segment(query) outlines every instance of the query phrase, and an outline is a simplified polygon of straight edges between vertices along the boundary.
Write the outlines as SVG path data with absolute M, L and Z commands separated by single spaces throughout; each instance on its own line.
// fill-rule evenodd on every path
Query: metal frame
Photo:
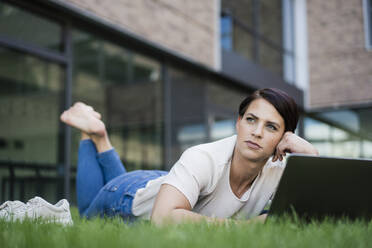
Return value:
M 73 71 L 72 50 L 71 29 L 69 24 L 66 24 L 63 28 L 63 34 L 64 54 L 66 58 L 67 56 L 68 61 L 66 65 L 66 69 L 65 76 L 66 74 L 64 101 L 64 109 L 68 109 L 72 103 L 72 75 Z M 63 159 L 64 165 L 64 197 L 70 200 L 70 173 L 71 167 L 70 163 L 71 159 L 71 143 L 72 145 L 71 136 L 71 127 L 67 125 L 63 125 L 64 131 L 64 161 Z
M 0 34 L 0 46 L 3 47 L 19 52 L 32 55 L 41 59 L 56 63 L 61 64 L 63 65 L 67 63 L 67 58 L 63 55 L 53 51 L 47 50 L 48 49 L 38 47 L 15 40 L 11 39 Z
M 169 76 L 168 70 L 168 66 L 164 62 L 161 69 L 162 69 L 163 85 L 163 94 L 164 128 L 164 143 L 163 154 L 164 168 L 162 169 L 169 169 L 171 168 L 172 158 L 171 152 L 172 146 L 172 127 L 171 104 L 172 101 L 171 96 L 171 82 Z

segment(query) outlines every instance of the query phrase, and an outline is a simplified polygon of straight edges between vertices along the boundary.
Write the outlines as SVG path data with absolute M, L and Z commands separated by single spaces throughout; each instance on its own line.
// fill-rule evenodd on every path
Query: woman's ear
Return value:
M 239 124 L 242 118 L 240 115 L 239 115 L 237 119 L 235 127 L 236 127 L 236 131 L 240 130 L 239 129 Z

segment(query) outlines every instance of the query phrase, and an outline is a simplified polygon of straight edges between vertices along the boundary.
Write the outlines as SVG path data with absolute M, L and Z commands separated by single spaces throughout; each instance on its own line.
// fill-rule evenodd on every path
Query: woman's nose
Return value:
M 252 134 L 252 135 L 257 137 L 261 138 L 263 134 L 263 127 L 260 125 L 258 125 L 253 129 Z

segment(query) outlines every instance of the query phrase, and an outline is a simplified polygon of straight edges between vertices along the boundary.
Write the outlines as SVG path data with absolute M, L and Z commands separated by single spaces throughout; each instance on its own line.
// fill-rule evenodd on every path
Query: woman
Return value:
M 286 93 L 274 88 L 257 90 L 241 102 L 236 127 L 237 135 L 211 143 L 199 145 L 186 150 L 169 172 L 161 171 L 140 171 L 126 172 L 118 156 L 112 147 L 100 115 L 91 107 L 79 102 L 61 115 L 61 121 L 82 131 L 82 139 L 79 150 L 77 185 L 78 208 L 81 215 L 88 217 L 99 215 L 117 215 L 131 219 L 139 217 L 149 218 L 156 223 L 161 223 L 166 220 L 172 222 L 204 220 L 218 222 L 230 217 L 241 216 L 248 218 L 258 216 L 272 197 L 284 168 L 282 161 L 287 152 L 318 155 L 317 151 L 311 144 L 294 134 L 299 116 L 296 103 Z

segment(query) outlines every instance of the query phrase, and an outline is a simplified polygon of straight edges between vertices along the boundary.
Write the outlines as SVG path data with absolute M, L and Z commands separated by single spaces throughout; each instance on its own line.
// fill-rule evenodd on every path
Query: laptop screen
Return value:
M 323 157 L 300 155 L 290 155 L 287 160 L 286 167 L 280 181 L 269 211 L 269 216 L 275 215 L 277 216 L 296 213 L 296 215 L 302 219 L 321 219 L 325 217 L 347 217 L 352 219 L 359 218 L 366 218 L 370 219 L 372 216 L 372 160 Z

